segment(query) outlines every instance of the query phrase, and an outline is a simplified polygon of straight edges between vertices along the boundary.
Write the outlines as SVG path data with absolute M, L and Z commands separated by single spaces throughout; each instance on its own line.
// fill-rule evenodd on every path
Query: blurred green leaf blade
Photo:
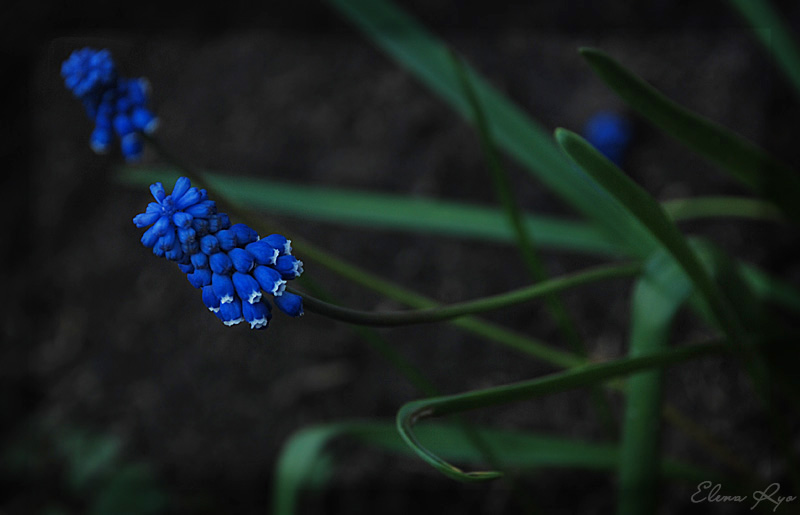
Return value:
M 660 447 L 663 377 L 663 370 L 655 370 L 632 375 L 627 381 L 619 466 L 619 479 L 618 514 L 623 515 L 656 512 L 657 508 L 658 472 L 661 459 Z M 628 356 L 633 357 L 642 356 L 666 348 L 671 323 L 680 306 L 684 303 L 692 291 L 692 284 L 681 269 L 664 249 L 659 249 L 645 264 L 644 271 L 634 287 L 631 312 L 631 325 Z
M 792 37 L 789 29 L 767 0 L 728 0 L 751 25 L 755 30 L 756 34 L 766 49 L 776 60 L 785 74 L 793 84 L 797 92 L 800 93 L 800 51 Z
M 580 52 L 598 76 L 632 108 L 661 129 L 691 149 L 719 166 L 740 182 L 773 203 L 795 222 L 800 220 L 800 176 L 757 146 L 726 128 L 694 113 L 672 101 L 603 52 L 590 48 L 581 48 Z
M 710 308 L 717 322 L 730 340 L 741 345 L 744 331 L 729 302 L 723 295 L 703 266 L 688 242 L 655 199 L 597 151 L 593 146 L 573 132 L 559 128 L 556 132 L 556 139 L 569 156 L 611 194 L 635 217 L 672 256 L 680 265 L 691 280 Z

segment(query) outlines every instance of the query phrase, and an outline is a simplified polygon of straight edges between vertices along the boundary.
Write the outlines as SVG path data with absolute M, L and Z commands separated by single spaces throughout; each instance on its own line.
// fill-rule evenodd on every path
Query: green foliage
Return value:
M 29 421 L 3 452 L 2 469 L 16 477 L 26 487 L 48 489 L 52 494 L 40 500 L 49 504 L 43 507 L 44 512 L 56 514 L 89 513 L 93 515 L 155 515 L 166 512 L 168 497 L 149 464 L 126 460 L 120 440 L 113 436 L 73 427 L 57 427 L 38 421 Z M 43 481 L 47 481 L 53 470 L 58 472 L 59 484 L 56 490 L 50 485 L 37 485 Z M 83 506 L 79 513 L 68 507 L 76 505 Z

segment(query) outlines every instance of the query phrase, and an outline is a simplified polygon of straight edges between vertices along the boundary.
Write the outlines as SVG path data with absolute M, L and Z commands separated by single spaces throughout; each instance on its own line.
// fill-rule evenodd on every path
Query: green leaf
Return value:
M 715 163 L 733 176 L 737 180 L 773 203 L 795 222 L 800 221 L 800 178 L 796 173 L 755 145 L 729 130 L 684 108 L 669 99 L 600 50 L 583 48 L 579 51 L 597 74 L 631 107 L 664 131 L 707 159 Z
M 656 352 L 636 358 L 625 358 L 605 363 L 585 365 L 563 372 L 527 381 L 454 395 L 437 397 L 415 401 L 405 404 L 397 413 L 397 428 L 404 440 L 418 456 L 448 477 L 467 482 L 481 481 L 498 477 L 500 473 L 496 471 L 465 472 L 447 462 L 444 458 L 425 447 L 413 429 L 414 424 L 425 417 L 446 415 L 530 399 L 568 390 L 599 384 L 612 378 L 655 367 L 662 367 L 712 354 L 730 351 L 730 346 L 723 344 L 705 344 L 682 347 L 674 350 Z
M 655 513 L 657 509 L 657 493 L 659 465 L 661 460 L 660 446 L 663 376 L 663 370 L 655 370 L 632 375 L 627 381 L 627 391 L 619 467 L 619 496 L 617 513 L 621 515 L 647 513 Z M 646 264 L 644 272 L 635 285 L 632 302 L 631 325 L 629 352 L 630 357 L 644 356 L 666 348 L 671 323 L 680 306 L 685 302 L 692 290 L 692 283 L 664 250 L 658 250 Z
M 216 191 L 249 207 L 266 212 L 293 216 L 333 223 L 341 223 L 370 228 L 411 231 L 420 233 L 472 238 L 505 243 L 514 241 L 514 235 L 501 210 L 495 208 L 423 198 L 362 191 L 295 185 L 269 180 L 232 176 L 219 173 L 206 173 L 204 177 Z M 585 223 L 552 217 L 527 215 L 525 219 L 526 229 L 538 244 L 549 248 L 605 255 L 619 255 L 619 248 L 606 241 L 600 232 Z M 127 184 L 148 185 L 156 181 L 172 184 L 180 175 L 171 169 L 144 167 L 125 167 L 118 177 Z
M 154 475 L 150 467 L 144 464 L 131 464 L 114 471 L 99 491 L 88 512 L 91 515 L 106 515 L 110 514 L 121 515 L 155 515 L 164 512 L 167 506 L 167 496 L 157 483 Z
M 530 172 L 565 201 L 598 225 L 612 242 L 620 244 L 637 256 L 644 257 L 652 251 L 654 244 L 649 235 L 627 217 L 614 202 L 578 169 L 570 165 L 559 152 L 546 131 L 472 69 L 465 65 L 466 74 L 480 99 L 487 118 L 486 122 L 498 145 L 521 163 Z M 328 0 L 336 8 L 367 35 L 373 41 L 466 119 L 474 122 L 474 115 L 451 63 L 450 50 L 404 11 L 388 0 Z
M 602 155 L 590 144 L 573 132 L 559 128 L 555 133 L 558 142 L 569 156 L 625 207 L 673 257 L 692 281 L 712 312 L 714 317 L 731 342 L 737 343 L 740 348 L 744 343 L 742 336 L 744 332 L 728 301 L 713 281 L 688 243 L 676 226 L 668 217 L 661 206 L 645 191 Z
M 389 452 L 414 455 L 399 435 L 394 423 L 375 421 L 353 421 L 320 425 L 304 429 L 294 434 L 285 445 L 278 460 L 276 468 L 272 511 L 273 515 L 290 515 L 296 513 L 298 500 L 309 478 L 314 476 L 323 461 L 326 445 L 336 438 L 351 437 L 365 444 L 372 445 Z M 479 437 L 490 445 L 496 456 L 506 467 L 527 470 L 551 467 L 603 470 L 613 470 L 618 460 L 618 447 L 612 444 L 592 443 L 576 440 L 513 431 L 481 428 L 476 430 Z M 459 425 L 428 423 L 418 428 L 416 432 L 421 442 L 449 459 L 462 462 L 479 463 L 485 459 Z M 717 477 L 715 472 L 670 460 L 663 463 L 662 472 L 666 477 L 679 478 L 696 481 Z
M 772 205 L 761 200 L 741 197 L 721 196 L 702 197 L 675 199 L 662 202 L 662 206 L 669 217 L 676 221 L 718 217 L 741 218 L 756 220 L 781 222 L 785 221 L 780 212 Z
M 776 60 L 786 75 L 793 84 L 799 94 L 800 92 L 800 51 L 793 40 L 789 29 L 778 14 L 774 11 L 767 0 L 728 0 L 740 12 L 743 17 L 749 21 L 765 48 Z
M 98 481 L 115 468 L 120 456 L 121 443 L 118 438 L 106 435 L 92 434 L 82 430 L 75 429 L 58 433 L 55 437 L 56 447 L 65 458 L 68 464 L 66 471 L 66 481 L 75 492 L 85 492 L 93 483 Z

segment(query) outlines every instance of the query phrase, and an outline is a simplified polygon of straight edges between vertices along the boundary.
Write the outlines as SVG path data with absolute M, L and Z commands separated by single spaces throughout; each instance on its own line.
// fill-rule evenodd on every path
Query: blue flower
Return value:
M 149 92 L 149 85 L 145 79 L 131 79 L 119 77 L 109 51 L 84 48 L 73 52 L 62 65 L 61 72 L 66 86 L 83 103 L 88 115 L 95 123 L 95 128 L 90 137 L 90 146 L 97 153 L 106 153 L 109 149 L 115 133 L 120 139 L 120 146 L 123 156 L 128 160 L 135 160 L 139 158 L 143 150 L 142 134 L 152 134 L 158 126 L 158 119 L 147 107 Z
M 207 198 L 207 191 L 191 187 L 189 179 L 182 177 L 177 180 L 171 194 L 167 194 L 161 183 L 155 183 L 150 188 L 155 201 L 150 203 L 145 212 L 133 217 L 134 224 L 140 228 L 147 228 L 141 242 L 155 253 L 177 263 L 193 287 L 201 289 L 202 302 L 228 326 L 247 321 L 252 329 L 265 329 L 273 316 L 265 294 L 271 295 L 276 305 L 282 312 L 295 317 L 303 314 L 302 297 L 285 291 L 287 281 L 295 279 L 303 272 L 303 263 L 292 255 L 290 241 L 276 233 L 260 239 L 256 231 L 244 224 L 230 224 L 229 216 L 217 212 L 215 203 Z
M 584 137 L 599 151 L 610 160 L 619 166 L 621 165 L 632 136 L 632 129 L 628 120 L 614 113 L 608 112 L 599 112 L 589 119 L 584 128 Z
M 293 317 L 303 316 L 302 298 L 298 295 L 287 292 L 284 292 L 281 296 L 275 297 L 275 303 L 278 308 L 285 313 Z
M 195 218 L 207 220 L 216 214 L 216 204 L 206 198 L 206 192 L 190 186 L 189 178 L 181 177 L 177 181 L 171 194 L 167 195 L 161 182 L 151 185 L 151 193 L 156 201 L 149 204 L 145 212 L 134 217 L 133 222 L 139 228 L 149 227 L 142 237 L 142 242 L 146 247 L 153 248 L 155 253 L 164 252 L 164 256 L 171 260 L 184 264 L 189 264 L 192 255 L 199 251 L 200 245 L 194 245 L 196 236 L 192 236 L 192 226 Z
M 97 93 L 110 86 L 116 79 L 116 72 L 114 63 L 108 50 L 96 50 L 89 48 L 83 48 L 72 53 L 68 59 L 63 62 L 61 69 L 61 74 L 65 81 L 65 85 L 80 99 Z

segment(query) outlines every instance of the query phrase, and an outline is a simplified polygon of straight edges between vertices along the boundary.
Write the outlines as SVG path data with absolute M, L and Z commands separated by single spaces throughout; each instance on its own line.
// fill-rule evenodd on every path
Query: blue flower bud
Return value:
M 231 225 L 229 217 L 226 213 L 219 213 L 216 215 L 218 220 L 219 228 L 220 230 L 224 229 L 228 229 L 232 226 Z
M 196 234 L 194 229 L 188 228 L 178 228 L 177 231 L 178 239 L 182 245 L 190 244 L 196 242 Z
M 161 182 L 156 182 L 150 186 L 151 193 L 158 203 L 162 202 L 166 197 L 166 192 Z
M 153 133 L 158 128 L 158 120 L 148 109 L 141 107 L 136 107 L 131 114 L 131 119 L 133 126 L 137 129 L 142 131 L 147 134 Z
M 153 248 L 157 242 L 160 237 L 157 230 L 155 225 L 146 230 L 142 237 L 141 241 L 144 246 L 149 248 Z
M 158 235 L 159 236 L 163 236 L 171 226 L 169 218 L 163 215 L 162 214 L 156 222 L 153 227 Z
M 116 102 L 115 108 L 117 112 L 122 113 L 126 113 L 130 110 L 131 106 L 131 101 L 125 96 L 120 96 Z M 123 88 L 118 88 L 118 93 L 124 94 L 125 92 Z M 133 120 L 131 119 L 132 126 L 133 125 Z
M 258 236 L 257 232 L 249 227 L 245 224 L 240 223 L 231 226 L 229 230 L 233 232 L 236 238 L 236 242 L 238 246 L 244 246 L 250 243 L 258 240 Z
M 610 160 L 616 164 L 621 165 L 626 151 L 631 139 L 632 131 L 630 124 L 626 119 L 612 112 L 600 112 L 589 119 L 584 128 L 584 136 L 594 147 Z
M 192 222 L 192 226 L 196 232 L 196 236 L 201 238 L 209 233 L 209 221 L 205 219 L 199 218 L 194 218 Z
M 192 264 L 179 264 L 178 266 L 181 271 L 186 274 L 190 274 L 190 273 L 194 272 L 195 268 Z
M 245 248 L 253 257 L 256 263 L 262 265 L 274 265 L 279 254 L 279 251 L 270 245 L 263 239 L 249 244 Z
M 249 303 L 251 304 L 260 300 L 262 296 L 260 285 L 257 280 L 250 275 L 239 272 L 234 272 L 232 278 L 233 283 L 237 293 L 244 303 Z
M 196 241 L 189 241 L 191 242 L 181 243 L 181 248 L 184 252 L 190 256 L 195 254 L 200 253 L 200 244 Z
M 232 280 L 228 275 L 213 273 L 211 283 L 214 289 L 214 293 L 218 296 L 223 304 L 232 302 L 234 300 L 235 290 Z
M 226 252 L 236 247 L 236 240 L 235 233 L 230 230 L 225 229 L 218 231 L 215 235 L 219 242 L 220 249 Z
M 213 234 L 208 234 L 200 239 L 200 248 L 202 252 L 208 255 L 211 255 L 220 251 L 219 246 L 219 242 L 217 238 Z
M 274 301 L 277 307 L 286 314 L 293 317 L 298 317 L 303 315 L 302 298 L 298 295 L 288 292 L 284 292 L 283 295 L 275 297 Z
M 299 277 L 303 271 L 303 265 L 302 261 L 298 260 L 292 255 L 282 255 L 277 258 L 275 267 L 280 273 L 284 279 L 289 280 Z
M 194 272 L 187 274 L 188 281 L 196 288 L 200 288 L 212 284 L 213 276 L 210 270 L 204 269 L 195 269 Z
M 135 133 L 130 133 L 122 137 L 121 142 L 121 151 L 126 160 L 131 161 L 139 159 L 143 151 L 143 143 L 141 137 Z
M 286 282 L 277 271 L 267 266 L 256 266 L 253 271 L 253 275 L 264 291 L 275 296 L 281 296 L 285 290 Z
M 209 269 L 209 258 L 205 253 L 199 252 L 191 255 L 191 262 L 194 268 L 201 269 Z
M 292 249 L 291 246 L 291 241 L 286 239 L 284 236 L 277 234 L 272 234 L 262 239 L 274 248 L 278 249 L 281 255 L 291 254 Z
M 250 323 L 251 329 L 263 329 L 267 328 L 272 315 L 269 309 L 269 305 L 266 302 L 260 301 L 252 304 L 244 302 L 242 304 L 242 310 L 244 319 Z
M 240 248 L 235 248 L 227 253 L 233 263 L 234 268 L 239 272 L 245 273 L 249 273 L 254 266 L 254 258 L 247 250 Z
M 120 137 L 128 135 L 134 133 L 134 127 L 130 120 L 128 116 L 124 114 L 117 114 L 113 119 L 113 127 L 116 132 Z
M 233 263 L 226 253 L 222 252 L 218 252 L 211 255 L 209 259 L 209 264 L 212 271 L 216 274 L 230 275 L 233 268 Z
M 167 251 L 175 247 L 177 242 L 177 237 L 175 229 L 169 228 L 162 237 L 160 237 L 157 243 L 158 246 L 165 251 Z
M 215 313 L 219 311 L 221 303 L 219 297 L 213 292 L 213 286 L 207 285 L 202 287 L 202 300 L 209 310 Z
M 93 151 L 98 154 L 104 154 L 108 152 L 113 136 L 110 130 L 105 127 L 97 126 L 92 133 L 90 137 L 90 146 Z
M 184 212 L 179 211 L 174 214 L 172 220 L 176 227 L 183 228 L 190 228 L 193 221 L 193 217 L 189 214 Z
M 201 195 L 199 191 L 195 188 L 190 188 L 187 192 L 182 195 L 179 199 L 174 199 L 176 209 L 183 210 L 190 206 L 195 204 L 201 201 Z
M 183 196 L 190 188 L 191 184 L 190 180 L 186 177 L 179 177 L 176 181 L 175 185 L 171 194 L 173 203 L 179 201 Z
M 196 218 L 207 218 L 214 214 L 216 207 L 215 202 L 206 200 L 193 205 L 184 210 L 191 215 Z
M 216 313 L 226 326 L 232 326 L 244 321 L 244 317 L 242 315 L 242 305 L 240 299 L 235 299 L 235 301 L 225 303 L 223 302 L 220 306 L 219 312 Z
M 156 222 L 160 217 L 160 213 L 155 213 L 150 212 L 139 214 L 132 219 L 137 228 L 143 228 L 148 226 Z
M 184 257 L 184 253 L 182 248 L 180 245 L 176 245 L 170 249 L 166 251 L 164 257 L 169 260 L 176 262 L 180 260 Z

